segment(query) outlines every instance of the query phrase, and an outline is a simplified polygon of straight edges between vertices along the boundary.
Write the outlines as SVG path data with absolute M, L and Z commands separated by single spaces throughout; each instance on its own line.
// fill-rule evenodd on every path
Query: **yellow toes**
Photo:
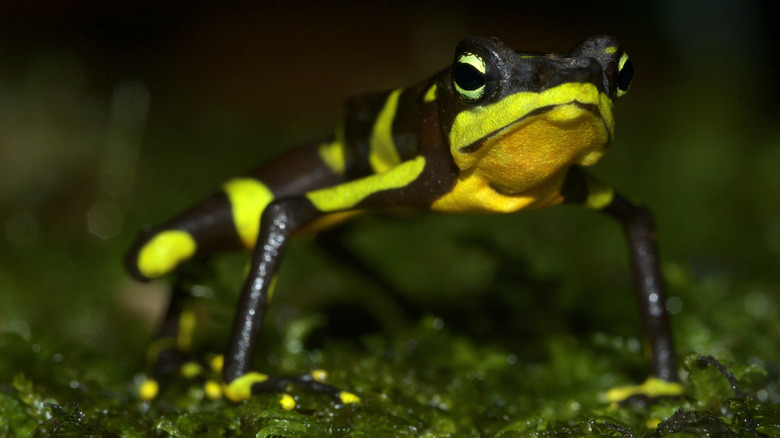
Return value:
M 148 401 L 152 400 L 156 398 L 159 392 L 159 383 L 154 379 L 146 379 L 140 386 L 138 390 L 139 397 L 144 400 Z
M 296 404 L 296 403 L 293 397 L 288 394 L 282 394 L 282 396 L 280 400 L 280 405 L 284 410 L 289 411 L 295 408 Z
M 248 399 L 252 394 L 251 386 L 257 383 L 262 383 L 268 379 L 267 375 L 255 372 L 250 372 L 238 378 L 223 386 L 224 395 L 230 400 L 236 402 L 242 401 Z
M 683 386 L 679 383 L 675 382 L 671 382 L 655 377 L 649 377 L 642 385 L 625 386 L 613 388 L 606 392 L 604 397 L 606 402 L 611 403 L 618 403 L 624 401 L 629 398 L 636 395 L 644 395 L 652 398 L 664 396 L 675 396 L 682 395 L 685 391 Z
M 339 392 L 338 396 L 341 402 L 345 404 L 355 404 L 360 403 L 361 400 L 358 396 L 353 393 L 348 392 L 344 391 L 340 391 L 342 392 Z
M 204 383 L 203 387 L 205 395 L 208 399 L 212 400 L 216 400 L 220 399 L 223 395 L 222 386 L 217 382 L 213 380 L 209 380 Z
M 313 379 L 314 380 L 318 382 L 323 383 L 327 380 L 328 376 L 328 372 L 325 370 L 319 369 L 317 370 L 313 370 L 310 374 Z

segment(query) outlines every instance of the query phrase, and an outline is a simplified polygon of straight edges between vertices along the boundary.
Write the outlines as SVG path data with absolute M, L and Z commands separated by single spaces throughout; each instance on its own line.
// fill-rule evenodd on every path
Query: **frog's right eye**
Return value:
M 624 53 L 619 61 L 616 86 L 617 86 L 617 97 L 624 95 L 629 89 L 634 72 L 633 65 L 628 55 Z
M 468 52 L 463 52 L 457 58 L 452 69 L 452 81 L 455 89 L 463 99 L 469 102 L 476 102 L 485 96 L 488 85 L 488 78 L 487 65 L 481 56 Z

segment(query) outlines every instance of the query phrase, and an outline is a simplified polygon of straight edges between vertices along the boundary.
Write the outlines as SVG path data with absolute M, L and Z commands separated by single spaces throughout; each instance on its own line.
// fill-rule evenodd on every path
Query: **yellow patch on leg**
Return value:
M 295 399 L 291 396 L 288 394 L 282 394 L 282 396 L 280 400 L 280 406 L 281 406 L 283 410 L 289 411 L 295 408 L 296 404 Z
M 222 396 L 222 388 L 220 384 L 213 380 L 209 380 L 204 383 L 203 387 L 205 395 L 208 399 L 213 400 L 219 400 Z
M 157 278 L 171 271 L 181 262 L 188 259 L 194 255 L 197 247 L 195 240 L 192 235 L 187 232 L 179 230 L 168 230 L 159 233 L 147 242 L 140 251 L 138 256 L 137 265 L 139 272 L 147 278 Z
M 257 383 L 265 382 L 268 378 L 267 375 L 255 372 L 251 372 L 242 376 L 223 386 L 224 395 L 230 400 L 234 402 L 244 401 L 252 396 L 252 386 Z
M 193 336 L 197 321 L 196 314 L 192 311 L 186 310 L 188 311 L 183 311 L 179 317 L 179 323 L 177 339 L 177 347 L 181 352 L 188 351 L 192 343 Z
M 339 392 L 338 396 L 341 402 L 345 404 L 356 404 L 361 402 L 361 400 L 358 396 L 353 393 L 348 392 L 344 391 L 340 391 L 342 392 Z
M 250 178 L 236 178 L 227 182 L 222 186 L 230 201 L 235 227 L 240 237 L 246 248 L 252 248 L 256 242 L 259 228 L 260 220 L 263 211 L 274 198 L 270 189 L 258 180 Z
M 148 401 L 152 400 L 158 396 L 159 390 L 159 383 L 154 379 L 146 379 L 140 386 L 138 390 L 139 397 L 144 400 Z
M 326 370 L 318 369 L 317 370 L 313 370 L 310 374 L 313 380 L 317 381 L 318 382 L 323 383 L 327 380 L 328 376 L 328 372 Z
M 613 388 L 606 392 L 604 396 L 605 401 L 612 404 L 621 402 L 635 395 L 643 395 L 652 398 L 664 396 L 678 396 L 684 394 L 685 390 L 683 386 L 677 382 L 671 382 L 655 377 L 650 377 L 643 383 L 639 385 L 632 385 Z
M 188 361 L 190 362 L 186 362 L 180 367 L 179 372 L 182 377 L 189 379 L 193 379 L 201 375 L 203 371 L 202 367 L 199 363 L 192 361 Z
M 224 356 L 222 355 L 215 355 L 209 359 L 208 363 L 212 371 L 219 373 L 221 372 L 224 364 Z

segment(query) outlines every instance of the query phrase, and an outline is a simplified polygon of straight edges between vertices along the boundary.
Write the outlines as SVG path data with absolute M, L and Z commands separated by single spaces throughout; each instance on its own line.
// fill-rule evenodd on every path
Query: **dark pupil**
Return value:
M 617 85 L 618 89 L 624 91 L 628 89 L 630 85 L 634 72 L 632 63 L 629 58 L 624 64 L 618 75 L 618 80 Z
M 484 75 L 471 64 L 461 63 L 457 63 L 454 69 L 453 74 L 455 83 L 461 88 L 468 91 L 474 91 L 485 85 L 485 80 Z

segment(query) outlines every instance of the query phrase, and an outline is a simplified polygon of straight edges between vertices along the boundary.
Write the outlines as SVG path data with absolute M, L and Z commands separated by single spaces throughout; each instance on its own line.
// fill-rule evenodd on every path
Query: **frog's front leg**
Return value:
M 314 391 L 326 393 L 337 398 L 346 403 L 358 401 L 356 396 L 336 389 L 323 383 L 323 372 L 316 372 L 296 377 L 272 377 L 256 372 L 250 372 L 250 365 L 272 292 L 275 277 L 288 242 L 294 232 L 324 215 L 305 197 L 291 197 L 277 200 L 268 205 L 262 215 L 257 241 L 253 251 L 250 268 L 243 286 L 235 316 L 230 342 L 224 359 L 223 376 L 225 383 L 224 389 L 226 397 L 234 401 L 240 401 L 260 392 L 283 392 L 288 384 L 294 384 Z
M 414 190 L 408 191 L 404 190 L 420 177 L 425 167 L 426 157 L 418 156 L 385 172 L 306 193 L 302 196 L 293 196 L 279 199 L 269 204 L 262 215 L 257 240 L 253 250 L 250 270 L 243 286 L 223 370 L 226 396 L 232 400 L 242 400 L 257 392 L 275 391 L 290 382 L 317 391 L 329 393 L 345 403 L 353 403 L 360 400 L 354 394 L 337 390 L 321 383 L 321 379 L 306 377 L 295 379 L 272 378 L 260 373 L 250 372 L 250 363 L 272 291 L 274 280 L 288 242 L 294 232 L 328 215 L 363 209 L 385 207 L 395 205 L 412 205 L 420 195 Z
M 644 345 L 650 357 L 651 376 L 643 385 L 615 388 L 606 393 L 607 400 L 611 402 L 622 401 L 635 395 L 643 395 L 653 397 L 669 395 L 680 395 L 684 390 L 678 382 L 676 363 L 668 314 L 665 307 L 666 295 L 664 283 L 660 270 L 660 264 L 656 241 L 656 232 L 652 216 L 647 209 L 630 201 L 576 166 L 569 171 L 563 190 L 565 199 L 569 202 L 576 202 L 588 208 L 599 211 L 615 219 L 621 224 L 628 240 L 634 280 L 634 287 L 639 307 Z

